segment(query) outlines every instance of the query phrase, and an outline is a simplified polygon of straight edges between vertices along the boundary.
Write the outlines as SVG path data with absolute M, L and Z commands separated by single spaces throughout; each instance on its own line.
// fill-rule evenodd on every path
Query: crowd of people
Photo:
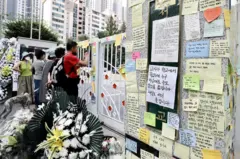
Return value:
M 18 95 L 25 93 L 29 93 L 32 98 L 32 103 L 35 103 L 36 106 L 38 106 L 42 103 L 46 103 L 46 95 L 48 87 L 53 86 L 51 85 L 61 87 L 65 90 L 68 95 L 78 97 L 78 85 L 80 80 L 79 75 L 79 71 L 80 67 L 87 66 L 89 58 L 88 53 L 85 53 L 85 58 L 82 62 L 77 56 L 78 47 L 77 49 L 77 43 L 73 41 L 69 41 L 66 45 L 66 49 L 62 47 L 55 48 L 55 52 L 49 53 L 46 60 L 46 53 L 42 50 L 35 50 L 35 59 L 32 63 L 31 53 L 25 52 L 22 55 L 21 61 L 16 64 L 13 69 L 14 70 L 19 72 L 18 87 Z M 62 73 L 61 71 L 59 68 L 62 68 Z

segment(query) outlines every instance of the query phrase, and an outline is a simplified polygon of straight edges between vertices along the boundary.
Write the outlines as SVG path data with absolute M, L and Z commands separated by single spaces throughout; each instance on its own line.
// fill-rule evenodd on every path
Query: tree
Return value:
M 123 24 L 122 24 L 120 29 L 121 33 L 125 33 L 126 31 L 126 25 L 124 21 Z
M 114 16 L 110 16 L 110 17 L 107 22 L 107 24 L 106 31 L 110 34 L 107 36 L 111 36 L 115 34 L 118 34 L 119 32 L 117 24 L 113 17 Z
M 80 41 L 84 41 L 89 39 L 90 38 L 86 35 L 82 35 L 78 37 L 79 42 Z
M 97 38 L 101 38 L 100 39 L 105 37 L 109 36 L 109 35 L 108 31 L 100 31 L 102 32 L 98 32 L 97 36 L 99 37 Z
M 11 21 L 6 23 L 5 25 L 6 29 L 4 33 L 4 34 L 6 38 L 17 37 L 25 37 L 29 38 L 30 36 L 31 21 L 29 20 L 19 20 L 15 21 Z M 56 42 L 58 41 L 58 37 L 53 31 L 48 28 L 43 24 L 41 26 L 41 40 L 55 41 Z M 32 34 L 32 38 L 34 39 L 38 39 L 39 34 L 38 30 L 33 30 Z M 39 28 L 39 23 L 37 22 L 33 22 L 33 28 Z

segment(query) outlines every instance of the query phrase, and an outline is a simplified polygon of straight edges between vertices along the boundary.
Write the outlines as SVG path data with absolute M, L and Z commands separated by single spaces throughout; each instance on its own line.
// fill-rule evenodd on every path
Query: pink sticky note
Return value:
M 132 59 L 135 60 L 139 58 L 140 58 L 140 52 L 133 52 L 132 55 Z
M 93 46 L 96 46 L 96 42 L 95 43 L 94 41 Z
M 109 37 L 106 37 L 106 40 L 109 41 Z

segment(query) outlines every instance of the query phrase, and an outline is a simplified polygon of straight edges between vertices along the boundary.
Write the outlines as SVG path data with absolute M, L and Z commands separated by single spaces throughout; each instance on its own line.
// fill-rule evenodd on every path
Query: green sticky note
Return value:
M 144 124 L 149 125 L 155 127 L 156 127 L 156 114 L 151 113 L 149 112 L 145 112 L 144 115 Z
M 186 89 L 198 91 L 200 91 L 200 76 L 198 75 L 184 75 L 183 84 L 183 88 Z

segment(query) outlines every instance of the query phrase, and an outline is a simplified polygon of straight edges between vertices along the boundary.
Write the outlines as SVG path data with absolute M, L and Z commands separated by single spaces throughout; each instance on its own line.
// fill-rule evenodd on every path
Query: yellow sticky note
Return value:
M 184 82 L 183 87 L 185 89 L 186 89 L 198 91 L 200 90 L 200 76 L 198 75 L 184 75 L 183 84 Z
M 83 41 L 82 44 L 82 48 L 87 48 L 89 45 L 89 41 L 87 40 L 85 41 Z
M 167 125 L 168 124 L 163 122 L 162 125 L 162 136 L 163 136 L 172 140 L 175 140 L 175 129 Z
M 92 84 L 92 93 L 95 93 L 95 82 L 92 82 L 91 86 Z
M 202 150 L 203 158 L 204 159 L 222 159 L 222 156 L 220 151 L 218 150 L 214 150 L 204 149 Z
M 156 114 L 151 113 L 149 112 L 145 112 L 144 115 L 144 124 L 149 125 L 155 127 L 156 125 Z
M 143 21 L 142 20 L 142 4 L 138 4 L 138 5 L 132 7 L 132 28 L 134 28 L 142 25 Z
M 147 58 L 140 58 L 136 59 L 136 69 L 139 70 L 147 70 Z
M 230 20 L 231 14 L 230 10 L 226 9 L 224 9 L 224 14 L 225 26 L 226 28 L 230 28 Z
M 144 128 L 140 128 L 139 131 L 139 139 L 143 142 L 147 144 L 149 144 L 150 132 L 148 129 Z
M 175 156 L 182 159 L 189 159 L 190 157 L 190 147 L 188 147 L 184 145 L 180 144 L 176 142 L 175 141 L 174 152 L 174 156 Z
M 122 41 L 122 34 L 117 34 L 115 37 L 115 46 L 120 46 Z
M 201 91 L 205 92 L 218 94 L 222 94 L 223 93 L 223 89 L 224 79 L 223 77 L 205 77 L 204 80 L 203 90 Z

